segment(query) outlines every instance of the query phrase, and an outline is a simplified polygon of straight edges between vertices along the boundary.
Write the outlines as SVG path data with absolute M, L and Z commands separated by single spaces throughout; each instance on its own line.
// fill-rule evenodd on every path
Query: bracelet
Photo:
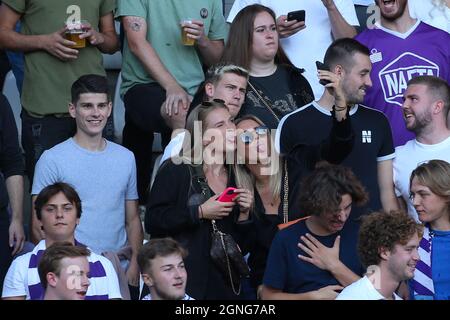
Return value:
M 347 107 L 345 107 L 337 108 L 334 104 L 333 106 L 333 110 L 339 112 L 347 109 Z
M 203 211 L 201 205 L 199 205 L 200 213 L 200 219 L 203 219 Z

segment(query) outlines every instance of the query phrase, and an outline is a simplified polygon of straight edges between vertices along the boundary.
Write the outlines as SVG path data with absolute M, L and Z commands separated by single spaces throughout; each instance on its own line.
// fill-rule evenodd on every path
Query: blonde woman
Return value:
M 231 286 L 228 276 L 223 274 L 210 258 L 212 221 L 214 219 L 219 230 L 232 236 L 239 245 L 242 251 L 246 252 L 245 236 L 253 226 L 249 217 L 253 199 L 252 194 L 248 189 L 236 188 L 237 197 L 231 202 L 223 202 L 217 201 L 218 196 L 228 187 L 237 187 L 233 172 L 228 164 L 233 161 L 236 147 L 235 125 L 233 119 L 223 101 L 216 100 L 211 102 L 204 102 L 193 110 L 187 119 L 185 140 L 187 148 L 182 157 L 169 159 L 162 164 L 151 190 L 145 218 L 145 229 L 153 237 L 171 237 L 178 241 L 189 253 L 185 261 L 186 269 L 189 275 L 186 292 L 196 300 L 211 299 L 240 299 L 240 290 Z M 199 170 L 201 175 L 195 175 Z

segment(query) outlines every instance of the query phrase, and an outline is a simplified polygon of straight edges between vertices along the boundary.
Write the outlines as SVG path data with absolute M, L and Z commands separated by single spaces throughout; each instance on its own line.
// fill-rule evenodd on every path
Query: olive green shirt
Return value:
M 94 46 L 89 45 L 87 40 L 87 47 L 79 49 L 79 55 L 76 60 L 67 62 L 62 61 L 45 51 L 35 51 L 25 53 L 25 66 L 23 87 L 21 101 L 26 111 L 35 116 L 68 113 L 68 104 L 71 99 L 70 90 L 73 82 L 83 75 L 88 74 L 95 74 L 106 75 L 102 63 L 101 52 Z M 101 17 L 115 10 L 115 0 L 4 0 L 3 3 L 22 15 L 21 20 L 22 24 L 21 33 L 25 35 L 40 35 L 53 33 L 63 28 L 68 18 L 77 18 L 88 21 L 97 31 Z

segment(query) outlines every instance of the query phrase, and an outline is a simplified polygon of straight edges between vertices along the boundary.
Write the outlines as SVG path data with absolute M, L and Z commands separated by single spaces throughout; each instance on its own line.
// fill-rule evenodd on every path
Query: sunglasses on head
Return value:
M 244 131 L 240 136 L 241 141 L 245 144 L 249 144 L 253 142 L 255 138 L 255 134 L 256 132 L 256 136 L 264 136 L 268 134 L 268 127 L 264 126 L 260 126 L 255 128 L 254 127 L 254 131 Z
M 225 101 L 221 99 L 214 99 L 211 101 L 204 101 L 200 104 L 204 107 L 210 107 L 214 105 L 216 103 L 222 104 L 225 105 Z

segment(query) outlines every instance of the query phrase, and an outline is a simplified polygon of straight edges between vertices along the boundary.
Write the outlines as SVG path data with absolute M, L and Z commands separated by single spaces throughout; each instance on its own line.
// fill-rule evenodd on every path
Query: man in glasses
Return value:
M 240 110 L 245 98 L 248 76 L 248 71 L 241 67 L 229 64 L 220 64 L 212 67 L 208 70 L 204 84 L 197 93 L 190 108 L 197 106 L 196 100 L 201 100 L 210 101 L 216 99 L 222 100 L 228 108 L 231 116 L 236 117 Z M 174 137 L 165 149 L 160 163 L 177 154 L 181 151 L 184 137 L 184 130 L 175 135 L 173 134 Z M 163 117 L 172 128 L 180 128 L 179 124 L 162 113 Z

